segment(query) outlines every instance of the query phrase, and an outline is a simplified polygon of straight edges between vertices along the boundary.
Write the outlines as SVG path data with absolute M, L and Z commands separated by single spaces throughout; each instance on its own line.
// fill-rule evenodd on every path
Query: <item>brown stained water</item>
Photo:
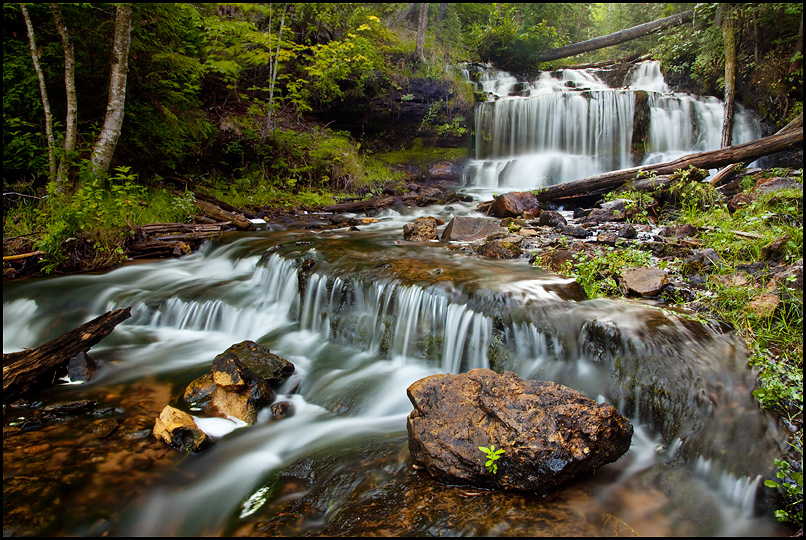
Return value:
M 346 234 L 299 237 L 301 230 L 236 235 L 184 259 L 125 267 L 106 274 L 62 277 L 16 283 L 4 289 L 4 344 L 23 343 L 34 346 L 106 310 L 133 305 L 133 317 L 91 351 L 101 365 L 93 383 L 58 386 L 35 395 L 28 407 L 4 409 L 4 529 L 7 534 L 99 535 L 103 534 L 283 536 L 288 535 L 474 535 L 495 536 L 617 535 L 786 534 L 766 510 L 753 503 L 763 466 L 748 470 L 742 460 L 716 459 L 716 454 L 771 452 L 775 432 L 757 410 L 723 416 L 688 402 L 645 399 L 639 392 L 664 389 L 644 382 L 625 351 L 636 348 L 657 357 L 671 346 L 675 363 L 655 359 L 655 369 L 701 370 L 688 384 L 722 371 L 722 396 L 708 385 L 723 410 L 751 404 L 744 366 L 725 352 L 731 338 L 641 302 L 564 300 L 568 279 L 531 268 L 525 261 L 483 261 L 456 246 L 399 242 L 400 216 L 391 215 L 376 228 Z M 620 460 L 545 497 L 443 485 L 413 467 L 407 448 L 405 418 L 412 408 L 404 393 L 410 383 L 454 365 L 461 372 L 481 362 L 501 363 L 524 376 L 555 380 L 620 406 L 637 427 L 631 451 Z M 249 428 L 227 427 L 215 446 L 197 455 L 183 456 L 147 434 L 160 410 L 167 404 L 178 406 L 184 384 L 208 370 L 213 356 L 243 339 L 255 339 L 296 364 L 297 371 L 279 393 L 295 405 L 296 415 L 277 422 L 264 415 Z M 724 420 L 756 427 L 742 448 L 712 446 L 736 443 L 737 435 L 723 435 L 717 443 L 702 435 Z M 619 329 L 621 358 L 613 364 L 613 343 L 588 352 L 584 343 L 592 328 Z M 92 399 L 91 410 L 55 417 L 43 409 L 49 404 Z M 691 423 L 658 421 L 664 407 L 696 418 Z M 702 354 L 695 358 L 669 344 L 675 340 L 697 342 Z M 118 426 L 110 433 L 96 431 L 109 418 Z M 26 422 L 41 421 L 43 428 L 23 431 Z M 317 261 L 312 269 L 301 270 L 310 258 Z M 466 325 L 452 324 L 451 317 L 462 317 Z M 448 343 L 456 333 L 458 345 Z

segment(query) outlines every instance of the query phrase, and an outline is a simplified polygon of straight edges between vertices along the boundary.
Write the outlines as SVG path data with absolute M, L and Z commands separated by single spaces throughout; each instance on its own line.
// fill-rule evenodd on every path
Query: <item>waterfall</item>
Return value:
M 488 101 L 477 104 L 470 156 L 463 178 L 464 185 L 471 188 L 528 190 L 638 165 L 660 163 L 692 153 L 719 149 L 724 110 L 720 99 L 670 92 L 656 61 L 639 63 L 629 74 L 622 88 L 610 88 L 591 70 L 561 70 L 557 72 L 541 72 L 532 83 L 520 81 L 510 74 L 489 69 L 479 69 L 471 78 L 477 81 L 477 89 L 488 96 Z M 760 123 L 754 114 L 737 104 L 734 121 L 733 145 L 761 137 Z M 649 123 L 645 142 L 634 138 L 636 117 L 645 106 L 648 110 Z M 648 96 L 637 104 L 636 97 L 640 92 Z

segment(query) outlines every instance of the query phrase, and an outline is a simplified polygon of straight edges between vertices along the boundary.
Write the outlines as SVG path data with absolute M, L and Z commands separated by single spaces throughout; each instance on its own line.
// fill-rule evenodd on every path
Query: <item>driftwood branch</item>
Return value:
M 37 250 L 32 252 L 26 253 L 7 256 L 3 256 L 3 262 L 22 259 L 34 256 L 47 254 L 46 252 Z
M 740 162 L 750 162 L 761 157 L 796 147 L 803 144 L 803 128 L 793 129 L 768 137 L 716 150 L 688 155 L 672 161 L 653 165 L 647 165 L 614 171 L 577 180 L 542 188 L 534 194 L 541 201 L 550 201 L 569 196 L 610 190 L 636 178 L 641 172 L 662 175 L 671 174 L 678 170 L 685 170 L 691 166 L 706 169 L 719 168 Z
M 604 36 L 547 51 L 539 55 L 539 62 L 545 62 L 556 60 L 615 45 L 641 37 L 692 21 L 694 14 L 693 10 L 682 13 L 640 25 Z
M 116 326 L 131 316 L 131 307 L 121 309 L 106 313 L 81 326 L 39 347 L 18 352 L 3 354 L 3 402 L 6 403 L 15 399 L 36 385 L 51 382 L 57 369 L 65 365 L 70 358 L 89 349 L 111 333 Z

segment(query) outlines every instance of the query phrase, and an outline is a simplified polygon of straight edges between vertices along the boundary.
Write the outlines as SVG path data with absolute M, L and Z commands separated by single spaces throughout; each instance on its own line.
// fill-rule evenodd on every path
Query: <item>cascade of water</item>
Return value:
M 637 65 L 627 77 L 624 88 L 610 88 L 590 70 L 565 70 L 541 73 L 531 84 L 519 81 L 509 74 L 492 70 L 480 70 L 481 74 L 475 76 L 479 86 L 491 99 L 477 105 L 470 161 L 466 167 L 463 179 L 465 186 L 486 189 L 531 189 L 634 166 L 634 144 L 643 143 L 641 164 L 659 163 L 691 153 L 719 149 L 724 111 L 720 99 L 670 92 L 657 62 L 647 61 Z M 761 137 L 760 123 L 754 115 L 737 103 L 734 121 L 733 145 Z M 649 124 L 647 141 L 633 141 L 637 91 L 647 94 L 640 107 L 648 107 Z

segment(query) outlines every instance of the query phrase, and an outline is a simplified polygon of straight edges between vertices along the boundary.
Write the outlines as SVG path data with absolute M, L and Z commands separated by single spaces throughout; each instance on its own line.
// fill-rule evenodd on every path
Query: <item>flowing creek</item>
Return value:
M 780 451 L 774 420 L 758 411 L 743 345 L 729 332 L 646 301 L 575 299 L 567 278 L 531 267 L 526 260 L 484 260 L 455 244 L 404 242 L 401 227 L 419 216 L 432 215 L 448 222 L 453 215 L 474 214 L 475 202 L 442 207 L 387 210 L 360 231 L 311 232 L 292 226 L 228 235 L 181 259 L 129 265 L 103 274 L 54 277 L 6 283 L 3 289 L 3 352 L 39 345 L 106 311 L 132 305 L 132 316 L 90 352 L 101 365 L 92 383 L 57 386 L 50 393 L 64 401 L 108 394 L 137 393 L 145 383 L 161 390 L 163 404 L 178 404 L 185 384 L 208 371 L 213 358 L 233 344 L 253 339 L 295 364 L 296 372 L 280 387 L 278 399 L 293 402 L 295 414 L 278 422 L 265 409 L 254 426 L 244 427 L 225 419 L 200 419 L 200 427 L 221 438 L 207 451 L 114 482 L 104 479 L 102 470 L 88 480 L 108 505 L 87 522 L 65 519 L 56 534 L 199 535 L 609 535 L 632 530 L 642 535 L 777 535 L 786 533 L 760 505 L 763 483 Z M 519 493 L 497 493 L 439 484 L 413 468 L 407 450 L 406 417 L 412 410 L 405 389 L 416 380 L 435 373 L 461 372 L 478 367 L 512 370 L 522 377 L 555 381 L 617 406 L 636 425 L 631 450 L 619 460 L 545 498 Z M 722 102 L 668 92 L 652 62 L 633 73 L 625 88 L 610 89 L 590 71 L 564 71 L 527 84 L 487 70 L 478 77 L 484 90 L 502 96 L 477 106 L 475 140 L 461 190 L 480 198 L 509 189 L 528 189 L 634 164 L 631 146 L 638 88 L 650 118 L 644 161 L 718 147 Z M 735 137 L 740 141 L 758 137 L 758 127 L 749 113 L 739 112 Z M 121 492 L 137 494 L 118 507 Z M 21 465 L 18 474 L 37 474 Z

